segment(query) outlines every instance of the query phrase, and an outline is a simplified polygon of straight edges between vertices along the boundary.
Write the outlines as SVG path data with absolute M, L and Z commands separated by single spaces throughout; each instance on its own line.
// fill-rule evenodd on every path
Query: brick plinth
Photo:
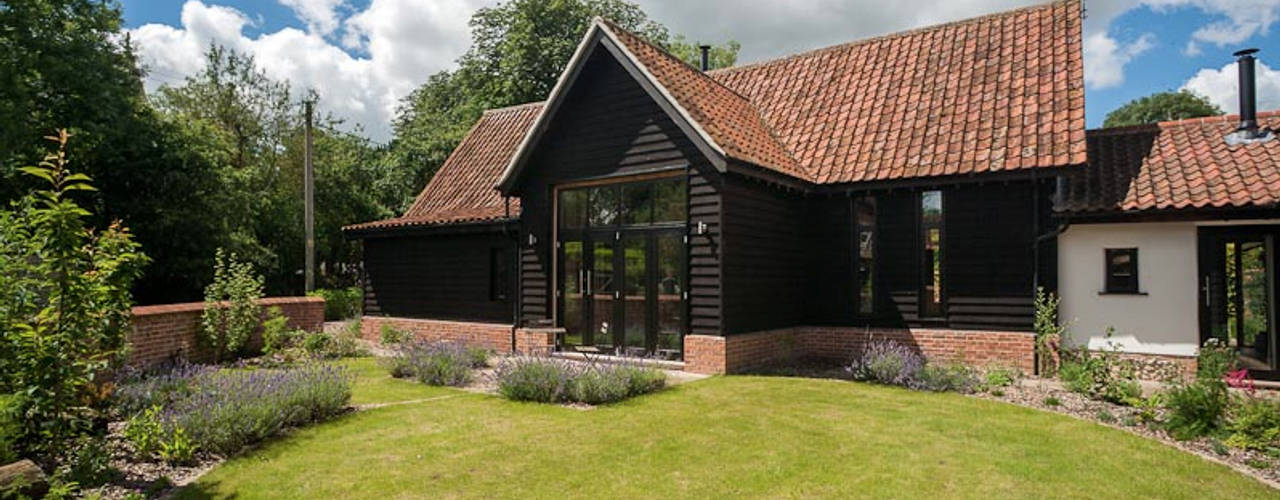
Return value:
M 871 339 L 891 339 L 902 343 L 918 351 L 930 360 L 963 363 L 979 367 L 995 365 L 1016 368 L 1030 374 L 1034 369 L 1034 336 L 1028 333 L 930 329 L 878 329 L 847 327 L 811 327 L 805 326 L 719 337 L 699 335 L 687 336 L 685 340 L 685 370 L 700 373 L 733 373 L 799 358 L 820 358 L 844 361 L 851 360 Z
M 564 332 L 564 328 L 519 328 L 516 332 L 516 341 L 515 350 L 517 353 L 534 355 L 543 355 L 551 353 L 554 349 L 557 336 Z
M 145 366 L 173 359 L 180 358 L 195 362 L 209 361 L 212 357 L 210 352 L 199 345 L 197 340 L 205 303 L 196 302 L 133 307 L 132 312 L 132 329 L 126 340 L 130 349 L 128 363 L 134 366 Z M 288 320 L 289 328 L 319 331 L 323 328 L 323 316 L 324 300 L 318 297 L 278 297 L 259 300 L 265 314 L 270 307 L 279 307 Z M 262 341 L 260 332 L 255 332 L 248 341 L 248 348 L 261 349 Z
M 509 352 L 511 348 L 512 324 L 452 321 L 393 317 L 363 316 L 361 327 L 361 337 L 376 342 L 380 341 L 382 325 L 387 325 L 410 332 L 417 339 L 431 341 L 451 342 L 469 346 L 486 348 L 498 352 Z

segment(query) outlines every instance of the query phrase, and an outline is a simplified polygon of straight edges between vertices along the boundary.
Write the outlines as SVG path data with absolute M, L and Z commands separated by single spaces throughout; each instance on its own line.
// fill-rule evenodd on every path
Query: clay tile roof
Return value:
M 753 104 L 768 127 L 812 181 L 823 184 L 964 174 L 1083 164 L 1086 160 L 1081 15 L 1080 1 L 1072 0 L 1032 7 L 835 46 L 772 61 L 711 72 L 710 76 Z M 718 92 L 711 107 L 728 100 Z M 757 142 L 748 141 L 740 146 L 755 147 Z
M 1239 119 L 1236 114 L 1109 129 L 1088 131 L 1089 166 L 1070 175 L 1059 211 L 1073 213 L 1265 206 L 1280 203 L 1280 138 L 1254 144 L 1228 145 L 1224 137 L 1236 129 Z M 1280 111 L 1259 113 L 1259 125 L 1280 134 Z
M 410 226 L 441 225 L 504 220 L 507 216 L 507 205 L 493 184 L 543 107 L 540 102 L 486 111 L 436 173 L 403 216 L 395 218 L 346 226 L 343 230 L 352 231 Z M 510 202 L 511 218 L 518 217 L 520 211 L 519 198 L 512 198 Z
M 710 77 L 654 45 L 606 20 L 600 20 L 614 37 L 674 99 L 722 150 L 726 156 L 803 179 L 810 178 L 773 134 L 751 102 Z

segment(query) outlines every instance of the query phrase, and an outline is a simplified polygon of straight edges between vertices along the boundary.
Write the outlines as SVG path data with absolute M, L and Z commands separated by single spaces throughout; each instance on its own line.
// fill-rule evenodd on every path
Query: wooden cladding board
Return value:
M 512 239 L 497 232 L 484 233 L 420 235 L 399 237 L 371 238 L 364 240 L 365 285 L 365 315 L 489 322 L 511 322 L 512 312 L 511 299 L 491 301 L 490 258 L 492 248 L 505 248 L 507 257 L 511 255 Z
M 603 49 L 592 54 L 539 142 L 534 147 L 524 176 L 515 189 L 522 201 L 521 231 L 520 320 L 526 324 L 553 318 L 554 270 L 553 198 L 556 186 L 589 180 L 639 175 L 676 169 L 688 176 L 689 223 L 705 223 L 705 234 L 689 236 L 689 326 L 692 333 L 721 334 L 720 205 L 720 176 L 686 136 L 630 75 Z M 528 243 L 529 234 L 536 238 L 533 246 Z
M 724 309 L 726 333 L 744 333 L 802 324 L 805 320 L 804 287 L 809 280 L 806 255 L 811 250 L 805 238 L 806 222 L 805 201 L 797 192 L 791 192 L 737 175 L 725 177 L 723 195 L 725 244 L 723 264 L 724 282 Z

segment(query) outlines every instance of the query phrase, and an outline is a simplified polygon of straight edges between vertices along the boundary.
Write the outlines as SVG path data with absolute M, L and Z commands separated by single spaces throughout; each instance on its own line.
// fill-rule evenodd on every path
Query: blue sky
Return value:
M 151 72 L 149 87 L 174 82 L 199 69 L 199 53 L 212 42 L 251 52 L 271 75 L 288 79 L 300 88 L 315 88 L 332 112 L 376 140 L 387 140 L 396 102 L 432 73 L 449 68 L 470 42 L 466 21 L 477 8 L 494 4 L 496 0 L 122 0 L 126 22 Z M 1089 0 L 1085 30 L 1087 124 L 1098 127 L 1107 112 L 1129 100 L 1158 91 L 1191 87 L 1233 112 L 1235 79 L 1231 52 L 1245 46 L 1261 48 L 1260 108 L 1280 108 L 1280 70 L 1280 41 L 1280 0 Z M 638 0 L 651 17 L 696 40 L 719 42 L 733 38 L 744 44 L 740 62 L 750 62 L 847 41 L 1034 4 L 1038 0 L 954 0 L 934 2 L 908 0 L 887 4 L 879 0 L 794 0 L 772 3 L 743 0 Z

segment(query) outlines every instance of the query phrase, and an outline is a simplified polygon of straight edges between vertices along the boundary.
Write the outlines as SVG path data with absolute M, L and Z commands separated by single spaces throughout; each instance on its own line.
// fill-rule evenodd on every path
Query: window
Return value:
M 507 249 L 503 247 L 492 247 L 489 254 L 490 262 L 490 288 L 489 293 L 491 301 L 506 301 L 511 287 L 510 272 L 510 262 L 508 258 Z
M 921 287 L 919 297 L 919 316 L 924 317 L 934 317 L 943 315 L 943 241 L 942 237 L 943 215 L 943 200 L 942 191 L 922 191 L 920 199 L 920 217 L 922 258 Z
M 1105 293 L 1139 293 L 1138 282 L 1138 248 L 1122 248 L 1118 249 L 1105 249 L 1106 270 Z
M 874 197 L 862 197 L 853 199 L 853 209 L 855 240 L 857 246 L 855 262 L 855 281 L 857 300 L 856 313 L 861 314 L 870 314 L 874 312 L 875 299 L 874 295 L 875 233 L 876 201 Z
M 561 231 L 609 229 L 658 225 L 670 226 L 687 223 L 687 183 L 685 177 L 677 177 L 590 187 L 562 189 L 558 191 L 558 224 Z

